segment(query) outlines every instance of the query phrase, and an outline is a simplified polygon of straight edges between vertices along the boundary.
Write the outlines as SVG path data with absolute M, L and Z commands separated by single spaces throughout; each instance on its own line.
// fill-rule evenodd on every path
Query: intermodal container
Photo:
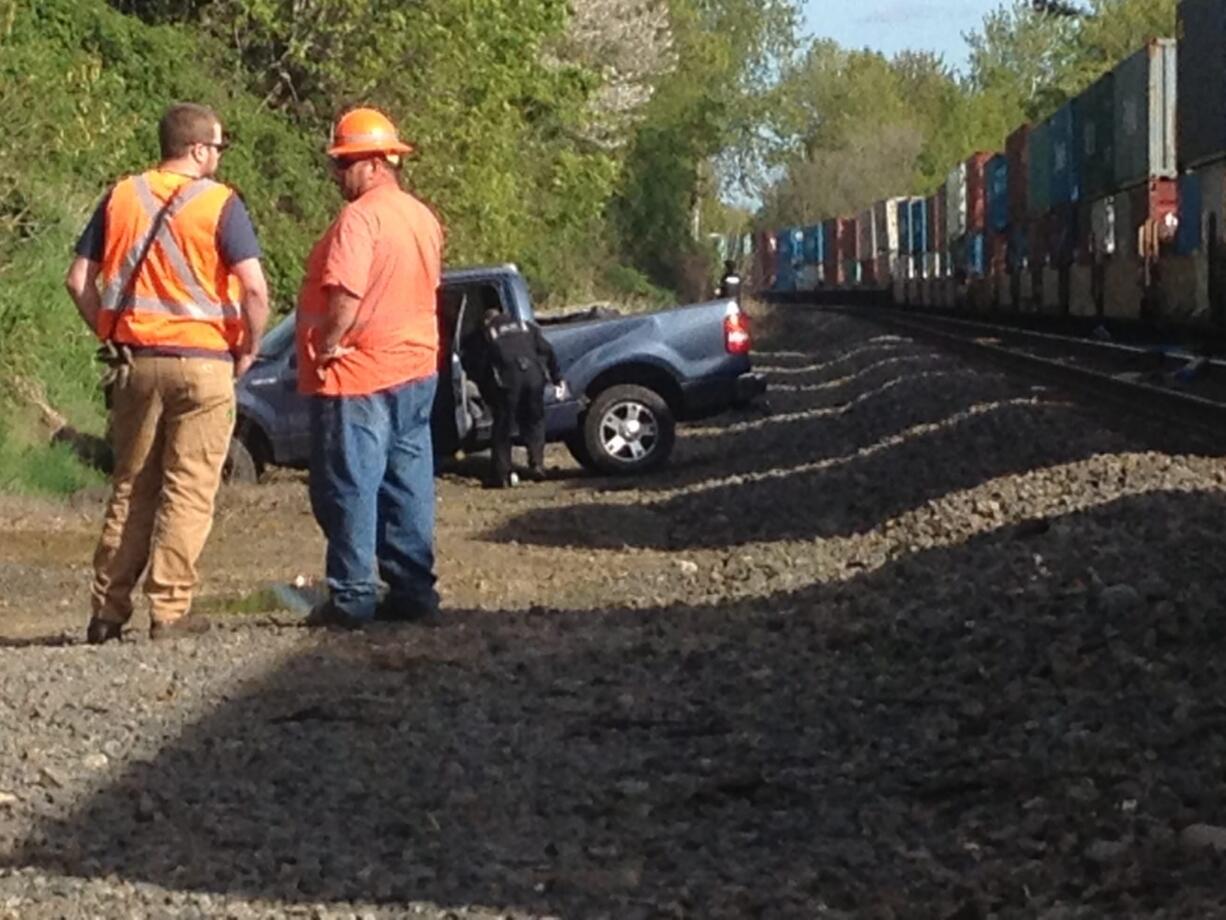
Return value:
M 861 262 L 874 257 L 876 253 L 875 209 L 871 207 L 860 212 L 857 218 L 857 236 L 856 259 Z
M 985 233 L 988 225 L 988 188 L 986 169 L 995 154 L 986 152 L 977 152 L 966 160 L 966 207 L 967 233 Z
M 963 162 L 954 167 L 949 173 L 946 182 L 945 239 L 951 241 L 961 238 L 967 232 L 968 222 L 967 180 L 968 174 L 967 162 Z
M 1075 260 L 1078 236 L 1077 206 L 1071 202 L 1056 206 L 1048 215 L 1047 246 L 1050 263 L 1058 267 L 1070 266 Z
M 947 193 L 946 186 L 942 183 L 931 198 L 927 200 L 928 216 L 927 243 L 927 251 L 940 254 L 948 251 L 948 239 L 945 231 L 947 204 Z M 937 263 L 943 270 L 946 266 L 946 262 L 939 259 Z
M 793 233 L 792 228 L 779 231 L 776 235 L 776 256 L 774 289 L 778 291 L 789 291 L 795 288 L 795 280 L 793 262 Z
M 876 257 L 859 260 L 860 274 L 859 278 L 860 283 L 868 285 L 876 285 L 878 282 L 876 271 Z
M 1116 136 L 1115 153 L 1115 179 L 1117 188 L 1126 188 L 1151 178 L 1175 178 L 1178 174 L 1176 127 L 1178 47 L 1173 39 L 1155 39 L 1119 66 L 1115 73 L 1113 109 Z
M 1051 141 L 1051 207 L 1074 203 L 1080 200 L 1081 178 L 1079 173 L 1080 161 L 1076 151 L 1076 141 L 1078 134 L 1077 108 L 1070 101 L 1055 112 L 1050 121 Z
M 823 256 L 824 276 L 828 284 L 838 284 L 843 282 L 842 259 L 841 253 L 844 248 L 845 222 L 842 218 L 831 218 L 823 222 Z
M 899 199 L 896 205 L 896 220 L 899 238 L 899 252 L 908 255 L 912 253 L 911 216 L 912 198 Z
M 804 235 L 804 263 L 813 265 L 823 263 L 823 230 L 821 224 L 805 228 Z
M 1135 257 L 1138 252 L 1138 244 L 1135 229 L 1132 218 L 1132 191 L 1124 191 L 1116 194 L 1113 198 L 1113 202 L 1115 217 L 1116 252 L 1122 256 Z
M 1180 44 L 1177 64 L 1178 84 L 1177 117 L 1178 157 L 1182 169 L 1193 169 L 1226 155 L 1226 53 L 1226 0 L 1183 0 L 1178 7 L 1178 36 Z
M 912 254 L 918 255 L 929 251 L 929 213 L 928 202 L 920 197 L 911 201 L 910 219 L 911 249 Z
M 993 231 L 988 234 L 988 255 L 987 274 L 994 277 L 1005 274 L 1008 270 L 1008 237 L 1006 232 L 998 231 Z
M 1049 224 L 1048 215 L 1031 218 L 1028 227 L 1028 232 L 1026 242 L 1026 249 L 1029 255 L 1029 264 L 1032 268 L 1047 264 L 1049 260 Z
M 1023 222 L 1014 222 L 1010 227 L 1008 235 L 1007 255 L 1006 259 L 1009 270 L 1014 272 L 1022 270 L 1028 263 L 1029 247 L 1029 225 Z
M 1008 163 L 1008 197 L 1010 217 L 1013 223 L 1021 222 L 1029 212 L 1028 188 L 1029 184 L 1028 142 L 1031 126 L 1027 124 L 1020 127 L 1010 134 L 1006 142 L 1006 156 Z
M 1050 119 L 1034 126 L 1027 136 L 1028 190 L 1028 203 L 1027 214 L 1033 221 L 1043 217 L 1051 209 L 1052 173 L 1052 133 Z M 1041 251 L 1031 246 L 1033 252 Z
M 1176 252 L 1181 255 L 1189 255 L 1201 249 L 1202 225 L 1202 187 L 1201 176 L 1197 173 L 1188 173 L 1178 179 L 1178 215 L 1179 221 L 1175 243 Z
M 1109 196 L 1091 203 L 1090 251 L 1096 255 L 1109 256 L 1114 254 L 1116 250 L 1116 225 L 1115 202 L 1114 196 Z
M 755 237 L 753 249 L 759 282 L 763 288 L 771 286 L 774 277 L 776 252 L 775 235 L 768 231 L 760 230 L 755 233 Z
M 1080 176 L 1082 193 L 1086 199 L 1095 199 L 1112 192 L 1117 188 L 1115 177 L 1116 148 L 1115 101 L 1115 73 L 1107 73 L 1076 98 L 1070 110 L 1072 117 L 1071 123 L 1076 135 L 1074 173 Z M 1065 200 L 1078 201 L 1079 197 L 1066 196 Z
M 987 246 L 986 235 L 982 232 L 973 232 L 964 239 L 964 267 L 968 276 L 974 278 L 984 277 L 987 273 Z
M 900 244 L 900 235 L 898 219 L 898 204 L 901 199 L 891 198 L 877 203 L 874 208 L 875 255 L 898 253 Z
M 987 229 L 994 233 L 1003 233 L 1009 226 L 1010 216 L 1009 158 L 1004 154 L 997 154 L 991 158 L 985 169 L 987 192 Z
M 1129 199 L 1128 215 L 1129 223 L 1124 229 L 1135 240 L 1141 227 L 1148 221 L 1158 224 L 1160 228 L 1173 228 L 1173 222 L 1178 218 L 1178 184 L 1176 180 L 1164 179 L 1150 179 L 1149 181 L 1133 188 L 1126 193 Z M 1171 232 L 1170 239 L 1175 235 Z
M 840 241 L 838 257 L 845 262 L 857 262 L 858 236 L 858 224 L 856 218 L 839 218 L 841 224 Z

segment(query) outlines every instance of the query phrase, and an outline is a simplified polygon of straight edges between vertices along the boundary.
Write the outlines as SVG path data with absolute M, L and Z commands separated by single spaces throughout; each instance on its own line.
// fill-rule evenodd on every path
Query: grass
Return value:
M 212 615 L 250 615 L 283 611 L 287 609 L 285 604 L 272 588 L 263 588 L 245 594 L 208 596 L 198 598 L 194 603 L 194 608 L 202 613 Z

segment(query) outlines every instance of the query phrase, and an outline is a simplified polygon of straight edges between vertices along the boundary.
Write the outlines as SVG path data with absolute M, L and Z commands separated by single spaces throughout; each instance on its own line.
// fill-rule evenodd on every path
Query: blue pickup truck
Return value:
M 547 396 L 547 435 L 550 441 L 563 441 L 583 467 L 610 474 L 645 472 L 666 463 L 674 444 L 676 421 L 705 417 L 749 402 L 765 391 L 765 378 L 751 371 L 749 332 L 745 318 L 733 300 L 718 300 L 647 314 L 623 316 L 597 310 L 554 318 L 536 317 L 527 285 L 513 264 L 445 271 L 438 300 L 441 335 L 440 383 L 433 418 L 435 451 L 441 457 L 488 448 L 493 420 L 473 381 L 477 369 L 469 365 L 485 311 L 492 307 L 540 324 L 557 355 L 568 389 L 562 400 Z M 309 426 L 306 400 L 297 393 L 293 313 L 267 334 L 259 358 L 238 385 L 236 429 L 226 466 L 228 481 L 255 481 L 267 465 L 306 467 L 309 456 Z

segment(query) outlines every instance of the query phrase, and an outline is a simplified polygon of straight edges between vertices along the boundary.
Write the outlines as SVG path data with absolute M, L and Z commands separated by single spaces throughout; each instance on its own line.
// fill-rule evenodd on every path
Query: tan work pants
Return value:
M 112 415 L 112 436 L 115 459 L 111 494 L 94 560 L 95 575 L 91 591 L 93 616 L 106 621 L 126 622 L 133 612 L 132 591 L 147 568 L 144 586 L 154 622 L 172 622 L 188 612 L 198 580 L 196 565 L 212 526 L 214 502 L 234 425 L 234 388 L 232 364 L 207 358 L 136 357 L 126 381 L 114 388 Z

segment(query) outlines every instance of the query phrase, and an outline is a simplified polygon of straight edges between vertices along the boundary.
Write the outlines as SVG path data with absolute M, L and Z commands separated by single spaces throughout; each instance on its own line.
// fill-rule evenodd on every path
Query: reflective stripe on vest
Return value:
M 158 314 L 210 321 L 238 321 L 241 313 L 237 305 L 228 301 L 216 302 L 202 289 L 194 272 L 170 230 L 170 222 L 192 200 L 212 186 L 208 180 L 194 179 L 185 186 L 172 203 L 153 243 L 159 246 L 193 302 L 187 303 L 130 295 L 132 309 Z M 119 272 L 104 289 L 101 295 L 102 309 L 114 312 L 124 309 L 124 290 L 135 285 L 134 270 L 139 271 L 137 264 L 145 247 L 146 236 L 135 243 L 124 256 Z M 155 221 L 162 205 L 152 191 L 145 174 L 132 179 L 137 196 L 151 223 Z

